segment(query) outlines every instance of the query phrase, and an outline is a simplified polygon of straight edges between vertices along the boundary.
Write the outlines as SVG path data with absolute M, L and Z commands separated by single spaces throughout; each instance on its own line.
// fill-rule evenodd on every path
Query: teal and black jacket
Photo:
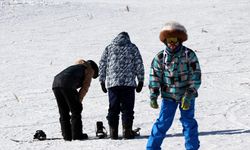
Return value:
M 185 94 L 189 94 L 189 96 L 195 97 L 199 96 L 197 91 L 200 86 L 201 82 L 201 71 L 198 59 L 194 51 L 182 45 L 180 45 L 176 52 L 172 53 L 170 51 L 168 48 L 159 52 L 154 58 L 151 64 L 149 80 L 150 99 L 157 99 L 161 92 L 162 98 L 169 99 L 179 102 Z

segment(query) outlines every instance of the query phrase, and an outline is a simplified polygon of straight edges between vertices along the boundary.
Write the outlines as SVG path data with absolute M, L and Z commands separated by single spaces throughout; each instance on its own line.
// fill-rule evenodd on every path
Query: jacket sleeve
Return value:
M 160 91 L 162 80 L 162 73 L 163 73 L 160 61 L 159 60 L 158 56 L 156 56 L 153 60 L 151 64 L 149 76 L 149 82 L 150 98 L 151 100 L 156 99 L 157 99 L 160 93 Z
M 197 57 L 195 53 L 196 52 L 191 51 L 191 53 L 189 55 L 189 87 L 187 91 L 189 95 L 190 93 L 191 95 L 192 96 L 196 97 L 198 96 L 198 92 L 197 92 L 201 84 L 201 71 L 199 62 Z
M 145 75 L 143 61 L 140 53 L 137 47 L 135 45 L 135 59 L 134 57 L 135 62 L 135 66 L 136 74 L 138 81 L 139 81 L 143 82 L 144 80 L 144 73 Z
M 83 99 L 88 91 L 88 90 L 90 86 L 91 80 L 92 82 L 92 77 L 94 73 L 95 72 L 86 71 L 84 80 L 83 81 L 81 89 L 79 91 L 79 98 L 82 103 L 82 101 Z
M 99 81 L 101 82 L 105 82 L 106 78 L 106 74 L 107 62 L 108 51 L 108 47 L 107 46 L 102 54 L 101 59 L 99 62 Z

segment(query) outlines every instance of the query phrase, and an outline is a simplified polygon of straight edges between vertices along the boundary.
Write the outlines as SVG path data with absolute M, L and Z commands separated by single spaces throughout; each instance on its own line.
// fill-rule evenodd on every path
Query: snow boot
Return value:
M 123 124 L 123 138 L 126 139 L 134 139 L 135 137 L 135 135 L 132 129 L 132 123 L 128 124 Z
M 107 117 L 108 123 L 109 124 L 110 138 L 114 140 L 118 139 L 118 133 L 119 121 L 119 117 L 113 118 L 114 117 L 110 118 L 112 117 Z
M 73 140 L 84 140 L 88 139 L 88 135 L 85 133 L 81 133 L 80 135 L 73 137 Z
M 82 128 L 81 113 L 80 115 L 78 111 L 77 113 L 72 113 L 71 117 L 71 121 L 72 125 L 71 126 L 72 136 L 72 140 L 83 140 L 88 139 L 88 135 L 87 134 L 82 132 Z
M 110 132 L 110 138 L 114 140 L 118 139 L 118 125 L 116 126 L 109 126 Z
M 97 121 L 96 126 L 96 137 L 97 137 L 101 138 L 99 139 L 107 137 L 107 133 L 106 129 L 103 125 L 103 122 L 101 121 Z
M 64 121 L 60 121 L 61 125 L 61 129 L 63 138 L 65 141 L 71 141 L 72 139 L 71 125 L 70 122 Z

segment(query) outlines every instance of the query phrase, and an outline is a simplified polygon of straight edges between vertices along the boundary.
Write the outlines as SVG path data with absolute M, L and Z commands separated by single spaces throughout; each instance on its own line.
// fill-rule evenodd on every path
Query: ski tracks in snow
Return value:
M 240 100 L 239 98 L 238 100 L 233 102 L 233 103 L 226 111 L 225 115 L 224 115 L 226 119 L 226 120 L 235 125 L 238 129 L 239 127 L 245 129 L 245 130 L 249 130 L 250 128 L 249 124 L 245 123 L 242 123 L 242 119 L 246 121 L 248 121 L 244 119 L 249 119 L 249 113 L 246 113 L 247 110 L 246 106 L 249 106 L 250 102 L 246 99 Z M 240 112 L 244 112 L 245 114 L 240 113 Z M 246 110 L 244 110 L 245 108 Z M 242 111 L 243 110 L 245 111 Z

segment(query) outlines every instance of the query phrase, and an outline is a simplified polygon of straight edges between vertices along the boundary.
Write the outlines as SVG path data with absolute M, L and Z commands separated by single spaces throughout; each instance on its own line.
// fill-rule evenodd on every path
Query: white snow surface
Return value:
M 183 45 L 195 50 L 200 62 L 202 71 L 202 84 L 199 90 L 199 96 L 196 101 L 196 116 L 199 126 L 201 150 L 238 150 L 250 148 L 250 30 L 250 0 L 187 0 L 97 0 L 0 0 L 0 105 L 0 150 L 115 150 L 144 150 L 152 125 L 158 117 L 159 110 L 152 109 L 149 105 L 148 77 L 150 64 L 153 58 L 164 46 L 159 39 L 159 32 L 166 21 L 175 20 L 186 26 L 189 38 Z M 131 140 L 91 140 L 67 142 L 60 140 L 33 142 L 15 142 L 10 139 L 15 139 L 31 141 L 36 130 L 44 130 L 48 138 L 57 138 L 61 137 L 58 108 L 51 87 L 53 78 L 58 72 L 72 64 L 79 58 L 90 59 L 99 62 L 102 52 L 115 36 L 122 31 L 128 31 L 131 41 L 137 45 L 143 58 L 145 67 L 145 84 L 141 93 L 136 94 L 134 127 L 141 127 L 141 137 Z M 84 99 L 82 116 L 83 130 L 90 136 L 95 136 L 95 129 L 96 121 L 104 121 L 104 126 L 108 129 L 106 117 L 108 109 L 108 95 L 103 93 L 97 80 L 93 80 L 89 91 Z M 179 121 L 179 110 L 177 110 L 174 122 L 162 144 L 162 149 L 175 150 L 184 150 L 184 139 L 182 135 L 182 127 Z M 119 131 L 119 137 L 123 133 L 120 122 Z M 162 102 L 159 97 L 158 102 Z

